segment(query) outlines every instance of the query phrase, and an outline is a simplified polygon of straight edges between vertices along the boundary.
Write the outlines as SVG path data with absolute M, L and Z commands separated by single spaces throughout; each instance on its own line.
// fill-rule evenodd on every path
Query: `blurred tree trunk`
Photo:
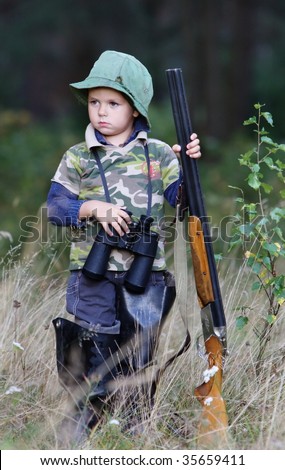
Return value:
M 229 131 L 237 127 L 247 116 L 247 111 L 254 104 L 250 102 L 250 95 L 252 90 L 253 60 L 253 56 L 256 44 L 256 31 L 255 27 L 257 14 L 257 0 L 235 0 L 226 5 L 232 33 L 230 50 L 232 54 L 232 59 L 228 65 L 226 74 L 227 95 L 225 100 L 227 107 L 226 119 Z
M 241 124 L 248 106 L 248 102 L 251 84 L 251 74 L 252 54 L 255 40 L 253 22 L 255 12 L 256 0 L 232 0 L 228 2 L 221 0 L 201 0 L 197 2 L 182 1 L 181 18 L 183 47 L 186 59 L 184 66 L 188 90 L 197 124 L 203 132 L 220 139 L 230 136 L 234 129 Z

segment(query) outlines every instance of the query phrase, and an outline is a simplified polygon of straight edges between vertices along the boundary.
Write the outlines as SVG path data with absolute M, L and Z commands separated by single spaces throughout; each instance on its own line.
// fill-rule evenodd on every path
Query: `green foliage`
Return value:
M 23 246 L 24 251 L 30 250 L 32 244 L 30 240 L 37 244 L 36 251 L 40 250 L 38 245 L 49 238 L 44 235 L 47 231 L 46 222 L 39 212 L 46 199 L 51 179 L 65 150 L 72 145 L 82 139 L 84 134 L 74 130 L 72 122 L 66 120 L 42 124 L 36 121 L 32 115 L 25 110 L 14 111 L 10 110 L 1 110 L 0 115 L 0 144 L 1 172 L 1 187 L 2 191 L 0 204 L 1 218 L 0 245 L 0 257 L 4 257 L 11 247 L 17 246 L 21 240 L 27 239 Z
M 285 207 L 284 203 L 285 195 L 285 165 L 282 160 L 284 160 L 285 145 L 274 142 L 270 137 L 266 127 L 273 127 L 273 119 L 271 114 L 263 110 L 265 105 L 255 104 L 257 115 L 244 121 L 244 126 L 253 126 L 257 141 L 255 146 L 240 156 L 239 162 L 241 166 L 246 167 L 248 173 L 246 178 L 247 186 L 253 190 L 251 194 L 252 199 L 246 198 L 242 189 L 231 187 L 239 190 L 242 196 L 235 199 L 239 209 L 235 215 L 236 223 L 233 229 L 233 236 L 229 249 L 238 246 L 242 247 L 245 261 L 255 278 L 251 290 L 265 293 L 267 301 L 267 314 L 261 330 L 254 329 L 260 340 L 259 360 L 261 360 L 269 333 L 275 322 L 281 306 L 285 300 L 285 276 L 282 272 L 281 267 L 285 258 L 285 231 L 284 227 L 285 215 Z M 240 330 L 248 323 L 249 318 L 245 313 L 237 318 L 237 326 Z M 271 207 L 271 196 L 273 191 L 279 195 L 279 206 Z M 264 175 L 268 169 L 271 173 L 271 179 L 273 183 L 269 184 Z
M 248 322 L 248 317 L 246 316 L 239 316 L 236 321 L 236 325 L 239 330 L 241 330 Z

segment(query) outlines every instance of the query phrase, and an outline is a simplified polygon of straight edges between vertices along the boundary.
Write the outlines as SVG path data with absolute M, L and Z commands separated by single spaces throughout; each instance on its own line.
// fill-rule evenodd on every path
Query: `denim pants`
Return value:
M 118 334 L 120 327 L 120 323 L 117 318 L 117 286 L 123 285 L 127 272 L 122 272 L 108 271 L 102 280 L 98 280 L 92 279 L 83 274 L 81 270 L 71 271 L 68 282 L 66 294 L 66 306 L 67 312 L 74 315 L 79 324 L 83 326 L 86 323 L 96 327 L 97 331 L 109 333 Z M 165 285 L 164 271 L 153 271 L 150 278 L 149 283 L 153 285 Z

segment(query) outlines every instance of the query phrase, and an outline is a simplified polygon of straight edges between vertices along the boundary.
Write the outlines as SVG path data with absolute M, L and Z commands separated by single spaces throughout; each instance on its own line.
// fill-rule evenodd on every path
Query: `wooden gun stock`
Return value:
M 214 370 L 215 367 L 216 372 L 210 378 L 205 380 L 200 386 L 196 387 L 194 392 L 196 396 L 203 408 L 199 424 L 198 435 L 198 446 L 201 448 L 226 448 L 228 441 L 227 429 L 228 425 L 228 418 L 225 403 L 222 396 L 222 382 L 223 360 L 223 346 L 217 337 L 212 334 L 205 342 L 205 349 L 208 359 L 208 371 Z

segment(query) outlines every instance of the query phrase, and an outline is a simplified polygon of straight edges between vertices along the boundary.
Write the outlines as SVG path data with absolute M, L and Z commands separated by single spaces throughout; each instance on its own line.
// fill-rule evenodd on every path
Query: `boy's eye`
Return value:
M 120 105 L 116 102 L 112 101 L 110 102 L 110 106 L 115 107 Z

